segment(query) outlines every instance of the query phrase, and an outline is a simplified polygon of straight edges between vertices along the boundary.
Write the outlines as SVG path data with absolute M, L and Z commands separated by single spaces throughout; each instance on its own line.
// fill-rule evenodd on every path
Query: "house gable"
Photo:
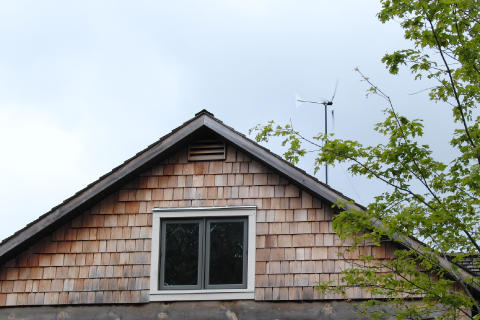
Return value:
M 297 186 L 284 176 L 267 167 L 232 145 L 228 144 L 226 161 L 210 161 L 188 162 L 186 146 L 151 166 L 87 209 L 70 221 L 61 226 L 0 267 L 0 305 L 36 305 L 122 303 L 143 303 L 149 301 L 149 286 L 152 221 L 153 208 L 237 206 L 257 206 L 257 223 L 255 275 L 255 299 L 259 301 L 270 300 L 294 300 L 337 299 L 342 297 L 334 295 L 320 295 L 313 287 L 320 281 L 339 282 L 339 274 L 349 263 L 342 254 L 348 244 L 343 243 L 333 231 L 331 221 L 333 213 L 330 205 Z M 363 247 L 367 254 L 372 252 L 381 259 L 391 255 L 391 247 Z M 352 289 L 347 298 L 367 298 L 367 293 Z M 348 258 L 356 258 L 354 253 L 348 253 Z
M 355 252 L 345 252 L 350 245 L 341 241 L 332 229 L 333 211 L 330 204 L 347 198 L 220 122 L 204 110 L 194 118 L 109 173 L 0 244 L 0 306 L 123 303 L 144 303 L 149 301 L 149 280 L 151 259 L 152 213 L 154 208 L 256 206 L 255 301 L 273 300 L 360 299 L 370 298 L 368 293 L 358 288 L 350 288 L 344 296 L 337 294 L 322 295 L 313 288 L 318 282 L 331 281 L 333 286 L 340 282 L 340 273 L 358 258 L 359 254 L 367 255 L 371 253 L 378 259 L 391 259 L 393 248 L 391 244 L 361 247 Z M 187 143 L 206 130 L 227 141 L 225 161 L 203 161 L 189 162 L 187 156 Z M 405 246 L 421 249 L 421 244 L 412 238 L 400 238 Z M 357 204 L 349 204 L 355 208 L 362 209 Z
M 0 262 L 10 257 L 30 243 L 47 233 L 59 223 L 69 219 L 122 184 L 131 177 L 139 173 L 157 159 L 164 156 L 190 137 L 196 133 L 207 130 L 223 138 L 254 157 L 288 177 L 297 184 L 326 200 L 335 203 L 339 200 L 351 200 L 335 190 L 330 188 L 305 172 L 295 167 L 263 147 L 245 137 L 244 135 L 225 125 L 206 110 L 202 110 L 193 118 L 163 137 L 157 142 L 151 145 L 83 189 L 11 236 L 3 240 L 0 244 Z M 351 202 L 350 206 L 361 209 L 357 204 Z

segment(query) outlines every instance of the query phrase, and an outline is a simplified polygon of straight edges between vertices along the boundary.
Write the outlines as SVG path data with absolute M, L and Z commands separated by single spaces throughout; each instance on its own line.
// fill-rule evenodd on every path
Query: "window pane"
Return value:
M 198 266 L 199 244 L 199 222 L 193 222 L 191 223 L 167 223 L 165 233 L 165 265 L 164 286 L 185 285 L 198 285 Z
M 244 221 L 234 222 L 213 222 L 209 223 L 210 241 L 209 280 L 209 285 L 224 284 L 242 284 L 244 251 Z

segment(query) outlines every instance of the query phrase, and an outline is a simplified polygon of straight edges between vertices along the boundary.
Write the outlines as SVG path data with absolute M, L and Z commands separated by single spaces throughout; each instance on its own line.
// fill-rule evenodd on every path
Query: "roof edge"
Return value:
M 99 194 L 109 189 L 157 157 L 165 152 L 195 131 L 204 126 L 205 119 L 206 115 L 202 114 L 181 126 L 175 129 L 155 143 L 114 169 L 59 205 L 54 208 L 8 238 L 4 239 L 0 245 L 0 261 L 6 255 L 25 243 L 30 239 L 34 237 L 47 228 L 50 227 L 58 221 L 66 217 L 73 211 L 92 200 Z
M 322 183 L 317 179 L 309 175 L 298 168 L 292 165 L 283 159 L 275 155 L 258 144 L 242 135 L 213 118 L 207 117 L 205 120 L 205 126 L 223 137 L 243 150 L 251 154 L 261 161 L 283 174 L 287 176 L 295 182 L 320 197 L 334 204 L 339 200 L 348 201 L 352 201 L 353 200 L 343 195 L 337 191 Z M 352 206 L 359 210 L 363 210 L 363 207 L 353 202 Z
M 364 211 L 366 209 L 337 191 L 324 184 L 314 177 L 294 166 L 247 137 L 224 124 L 213 116 L 213 114 L 203 109 L 194 117 L 136 155 L 97 180 L 79 192 L 19 231 L 6 239 L 0 244 L 0 262 L 6 256 L 17 248 L 23 245 L 46 229 L 53 226 L 57 222 L 66 217 L 80 207 L 92 200 L 98 195 L 110 189 L 141 168 L 176 145 L 198 129 L 206 127 L 218 134 L 241 149 L 252 155 L 260 161 L 286 176 L 294 182 L 316 195 L 332 203 L 340 201 L 348 201 L 347 208 Z M 406 247 L 421 253 L 427 253 L 427 246 L 416 239 L 399 235 L 394 235 L 393 240 L 398 241 Z M 454 278 L 464 280 L 475 276 L 463 270 L 454 271 L 452 262 L 445 258 L 437 256 L 440 266 L 447 269 Z M 382 228 L 382 222 L 372 220 L 372 224 Z M 480 286 L 474 285 L 474 289 L 480 292 Z

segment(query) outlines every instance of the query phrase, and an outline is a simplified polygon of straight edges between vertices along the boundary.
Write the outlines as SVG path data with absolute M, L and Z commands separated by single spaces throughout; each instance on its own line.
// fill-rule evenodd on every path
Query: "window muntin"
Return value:
M 160 290 L 213 289 L 238 288 L 247 288 L 247 268 L 248 226 L 246 217 L 229 218 L 178 219 L 163 219 L 161 229 L 161 251 L 159 285 Z M 184 272 L 186 277 L 181 277 Z

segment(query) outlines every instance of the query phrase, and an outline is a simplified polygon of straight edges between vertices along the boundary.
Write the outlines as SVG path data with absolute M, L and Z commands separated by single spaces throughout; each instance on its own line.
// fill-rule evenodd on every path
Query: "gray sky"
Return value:
M 321 100 L 332 94 L 336 79 L 340 83 L 334 102 L 336 136 L 372 143 L 380 141 L 373 132 L 372 124 L 381 120 L 384 103 L 376 97 L 365 98 L 366 86 L 352 70 L 357 66 L 390 94 L 402 113 L 415 117 L 428 117 L 426 141 L 434 145 L 438 154 L 447 159 L 450 151 L 437 144 L 439 137 L 447 135 L 454 129 L 448 120 L 448 107 L 429 103 L 426 94 L 408 95 L 429 85 L 412 82 L 408 74 L 394 77 L 387 73 L 379 60 L 386 52 L 407 46 L 399 26 L 394 23 L 383 25 L 375 18 L 380 5 L 374 0 L 311 1 L 255 0 L 182 1 L 15 1 L 0 2 L 0 205 L 0 239 L 5 238 L 191 117 L 202 108 L 206 108 L 227 124 L 246 134 L 252 126 L 272 119 L 282 123 L 292 120 L 296 128 L 310 135 L 323 130 L 323 107 L 311 105 L 294 106 L 295 93 L 306 99 Z M 349 176 L 341 165 L 330 172 L 329 179 L 333 187 L 364 204 L 382 189 L 381 185 Z M 305 170 L 312 171 L 311 158 L 300 163 Z M 276 142 L 267 146 L 277 152 L 282 151 Z

